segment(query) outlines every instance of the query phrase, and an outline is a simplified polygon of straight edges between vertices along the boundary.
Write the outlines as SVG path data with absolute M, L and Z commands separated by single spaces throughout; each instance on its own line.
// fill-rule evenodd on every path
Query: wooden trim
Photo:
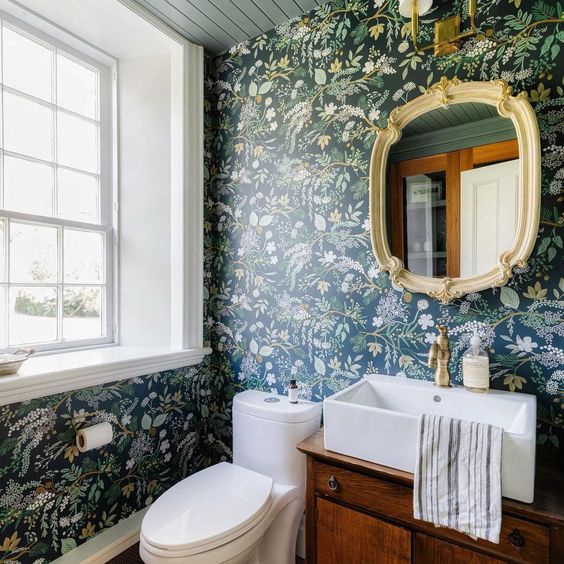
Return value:
M 472 148 L 473 160 L 473 165 L 483 165 L 517 159 L 519 158 L 519 144 L 516 138 L 512 140 L 483 145 Z
M 447 154 L 446 179 L 446 232 L 447 276 L 454 278 L 460 276 L 460 171 L 460 153 L 456 151 Z
M 440 81 L 428 88 L 424 94 L 393 110 L 388 120 L 388 127 L 379 131 L 372 151 L 370 167 L 370 198 L 371 240 L 376 259 L 382 270 L 388 272 L 392 283 L 413 292 L 422 292 L 445 303 L 469 293 L 505 285 L 513 274 L 514 266 L 524 267 L 535 245 L 540 218 L 541 174 L 541 157 L 540 136 L 536 116 L 525 93 L 513 96 L 511 88 L 504 80 L 463 82 L 457 78 L 449 79 L 443 76 Z M 421 115 L 438 108 L 466 102 L 479 102 L 489 104 L 496 107 L 500 115 L 511 119 L 516 129 L 519 147 L 521 192 L 519 202 L 519 220 L 515 240 L 511 248 L 502 253 L 489 271 L 463 278 L 457 277 L 432 278 L 415 274 L 406 269 L 401 259 L 391 253 L 386 226 L 386 198 L 388 158 L 391 146 L 400 139 L 403 127 Z
M 551 528 L 551 540 L 550 544 L 551 550 L 551 562 L 560 563 L 564 562 L 564 524 L 559 525 L 553 525 Z
M 474 168 L 473 153 L 473 148 L 469 148 L 460 150 L 460 172 L 473 169 Z
M 314 485 L 313 480 L 306 480 L 306 496 L 305 513 L 306 525 L 305 529 L 306 545 L 306 562 L 309 564 L 315 564 L 315 539 L 316 505 Z M 314 458 L 308 455 L 306 458 L 306 476 L 314 476 Z
M 392 253 L 402 260 L 405 260 L 404 255 L 405 244 L 404 237 L 404 191 L 402 178 L 399 172 L 399 167 L 397 163 L 391 163 L 390 168 L 391 200 L 391 213 L 390 217 L 391 227 L 390 232 Z
M 425 157 L 398 162 L 399 174 L 401 178 L 408 176 L 431 173 L 446 170 L 447 162 L 447 153 L 443 153 Z

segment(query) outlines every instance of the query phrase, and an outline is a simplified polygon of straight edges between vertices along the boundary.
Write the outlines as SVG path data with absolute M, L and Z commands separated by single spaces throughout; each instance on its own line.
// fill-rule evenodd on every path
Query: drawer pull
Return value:
M 525 544 L 525 539 L 521 533 L 518 529 L 514 529 L 511 533 L 508 534 L 508 538 L 509 544 L 515 548 L 520 549 L 524 547 L 526 543 Z
M 335 491 L 337 491 L 339 488 L 339 484 L 336 478 L 332 475 L 329 479 L 327 483 L 330 490 Z

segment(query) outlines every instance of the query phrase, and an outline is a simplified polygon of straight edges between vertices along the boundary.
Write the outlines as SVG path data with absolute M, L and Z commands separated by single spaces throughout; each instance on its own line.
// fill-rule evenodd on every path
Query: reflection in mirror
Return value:
M 495 106 L 479 103 L 462 103 L 436 109 L 417 118 L 404 127 L 400 140 L 391 147 L 387 170 L 388 234 L 392 254 L 403 260 L 406 269 L 416 274 L 429 277 L 467 277 L 485 272 L 495 266 L 501 254 L 512 247 L 516 236 L 519 205 L 519 148 L 515 129 L 511 120 L 498 115 Z

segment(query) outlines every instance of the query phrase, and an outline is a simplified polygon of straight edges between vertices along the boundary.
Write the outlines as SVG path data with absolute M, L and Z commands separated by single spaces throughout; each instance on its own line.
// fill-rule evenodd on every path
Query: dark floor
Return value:
M 143 564 L 141 559 L 139 555 L 139 543 L 135 544 L 109 561 L 108 564 Z
M 139 544 L 137 543 L 108 562 L 108 564 L 143 564 L 139 556 Z M 296 564 L 305 564 L 304 560 L 296 556 Z
M 139 555 L 139 543 L 135 544 L 109 561 L 108 564 L 143 564 L 143 563 Z

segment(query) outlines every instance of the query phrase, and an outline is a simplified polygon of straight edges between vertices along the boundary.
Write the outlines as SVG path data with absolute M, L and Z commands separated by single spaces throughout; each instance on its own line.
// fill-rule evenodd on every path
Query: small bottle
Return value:
M 476 392 L 487 392 L 489 388 L 489 357 L 487 351 L 481 347 L 481 339 L 475 332 L 473 336 L 470 340 L 470 346 L 463 355 L 462 365 L 463 379 L 463 384 L 469 391 Z
M 295 379 L 291 379 L 290 384 L 288 389 L 288 393 L 289 403 L 296 404 L 298 403 L 298 387 Z

